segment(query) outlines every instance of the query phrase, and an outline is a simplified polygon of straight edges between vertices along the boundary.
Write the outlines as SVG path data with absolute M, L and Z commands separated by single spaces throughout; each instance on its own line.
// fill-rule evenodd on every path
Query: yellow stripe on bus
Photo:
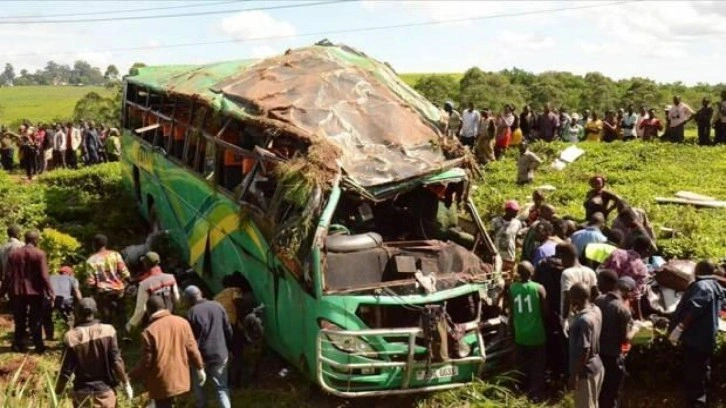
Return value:
M 218 222 L 216 228 L 209 229 L 210 250 L 214 250 L 219 243 L 230 234 L 240 228 L 240 218 L 238 214 L 230 214 Z M 194 265 L 204 253 L 206 245 L 206 233 L 190 245 L 190 265 Z M 254 243 L 258 250 L 260 255 L 264 258 L 266 257 L 259 235 L 251 222 L 247 222 L 243 229 Z

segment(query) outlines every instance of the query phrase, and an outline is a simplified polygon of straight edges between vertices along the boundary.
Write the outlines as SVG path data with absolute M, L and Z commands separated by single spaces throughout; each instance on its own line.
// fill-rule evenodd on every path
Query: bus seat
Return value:
M 328 251 L 339 253 L 353 252 L 370 249 L 381 247 L 383 243 L 383 239 L 380 234 L 373 232 L 354 235 L 338 235 L 328 236 L 325 243 Z

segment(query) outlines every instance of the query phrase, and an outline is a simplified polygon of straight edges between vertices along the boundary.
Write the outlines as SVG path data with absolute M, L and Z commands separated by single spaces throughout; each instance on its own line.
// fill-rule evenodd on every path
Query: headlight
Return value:
M 375 350 L 371 347 L 371 345 L 358 336 L 354 336 L 348 335 L 325 332 L 327 339 L 338 349 L 345 352 L 364 355 L 371 356 L 376 354 Z M 342 331 L 342 328 L 326 320 L 320 319 L 320 328 L 330 331 Z

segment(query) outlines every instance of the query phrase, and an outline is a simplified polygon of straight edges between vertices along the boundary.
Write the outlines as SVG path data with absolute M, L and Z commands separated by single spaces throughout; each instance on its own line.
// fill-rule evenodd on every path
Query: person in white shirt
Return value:
M 620 125 L 623 133 L 623 140 L 633 140 L 636 136 L 636 128 L 638 116 L 634 111 L 632 104 L 629 104 L 627 110 L 623 115 Z
M 561 301 L 560 309 L 562 318 L 566 320 L 571 309 L 569 295 L 569 289 L 577 283 L 582 283 L 592 290 L 593 295 L 597 293 L 597 277 L 595 273 L 592 269 L 580 264 L 578 260 L 577 249 L 572 243 L 563 243 L 557 245 L 555 251 L 555 257 L 559 259 L 564 269 L 560 279 Z
M 158 254 L 154 252 L 147 252 L 141 259 L 146 272 L 144 273 L 143 278 L 139 284 L 137 294 L 137 300 L 134 313 L 126 325 L 127 334 L 134 327 L 138 326 L 142 320 L 146 311 L 146 305 L 149 297 L 156 295 L 161 297 L 164 301 L 166 307 L 169 311 L 173 312 L 174 305 L 179 302 L 180 296 L 177 284 L 174 275 L 164 273 L 159 265 L 160 263 L 160 258 Z
M 649 116 L 646 111 L 645 107 L 641 107 L 637 116 L 635 133 L 637 138 L 642 139 L 644 134 L 644 127 L 641 127 L 641 123 L 644 121 L 649 119 Z
M 67 135 L 66 152 L 66 164 L 69 168 L 76 169 L 78 168 L 78 150 L 81 146 L 82 138 L 81 130 L 70 122 L 67 124 L 66 137 Z
M 473 149 L 479 130 L 479 126 L 481 118 L 480 113 L 474 109 L 473 103 L 469 102 L 468 107 L 463 113 L 462 118 L 462 126 L 460 136 L 461 143 L 466 146 L 468 146 Z
M 680 96 L 673 96 L 673 104 L 668 111 L 669 127 L 668 132 L 670 141 L 681 143 L 684 141 L 684 130 L 685 124 L 693 118 L 694 112 L 690 106 L 682 102 Z
M 56 168 L 65 168 L 66 166 L 67 135 L 62 126 L 59 123 L 55 128 L 55 132 L 53 136 L 53 166 Z

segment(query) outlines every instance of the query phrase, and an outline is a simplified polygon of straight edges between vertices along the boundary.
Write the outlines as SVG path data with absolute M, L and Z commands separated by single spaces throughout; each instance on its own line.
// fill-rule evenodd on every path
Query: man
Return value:
M 519 204 L 514 200 L 509 200 L 505 202 L 503 215 L 492 220 L 493 240 L 495 245 L 499 251 L 504 264 L 503 270 L 507 271 L 511 271 L 514 265 L 516 257 L 516 240 L 522 229 L 523 225 L 521 221 L 517 219 L 517 215 L 520 209 Z
M 599 339 L 600 343 L 600 356 L 604 369 L 604 378 L 599 399 L 599 408 L 615 408 L 621 406 L 620 397 L 624 383 L 626 373 L 625 366 L 625 355 L 629 348 L 629 343 L 637 332 L 638 328 L 634 325 L 631 313 L 624 301 L 627 297 L 630 290 L 634 289 L 634 281 L 627 277 L 619 280 L 617 274 L 613 271 L 605 269 L 598 273 L 598 287 L 602 295 L 596 299 L 595 304 L 601 311 L 602 319 L 602 328 Z
M 208 373 L 216 389 L 219 405 L 223 408 L 231 408 L 228 384 L 228 378 L 229 350 L 232 344 L 232 328 L 225 310 L 222 305 L 215 301 L 211 301 L 204 298 L 201 291 L 198 287 L 191 285 L 185 289 L 184 294 L 185 301 L 190 307 L 187 313 L 187 317 L 189 321 L 203 359 L 206 373 Z M 203 387 L 199 383 L 198 376 L 192 375 L 193 385 L 196 401 L 196 407 L 201 408 L 207 406 Z
M 174 306 L 180 299 L 178 288 L 174 275 L 163 273 L 160 264 L 160 258 L 158 254 L 154 252 L 147 252 L 141 259 L 143 265 L 145 270 L 144 278 L 140 283 L 138 287 L 136 305 L 134 313 L 126 325 L 126 331 L 129 332 L 140 323 L 144 315 L 147 301 L 150 296 L 159 296 L 164 300 L 166 309 L 173 313 Z
M 95 317 L 97 310 L 96 302 L 91 298 L 82 298 L 76 308 L 76 320 L 79 324 L 64 335 L 65 351 L 61 369 L 56 383 L 55 390 L 56 395 L 61 395 L 71 377 L 74 377 L 72 397 L 74 407 L 84 407 L 113 408 L 117 406 L 115 388 L 119 383 L 123 384 L 125 395 L 129 401 L 133 399 L 133 390 L 129 382 L 119 348 L 115 329 L 110 325 L 100 323 Z
M 81 131 L 78 127 L 74 126 L 72 122 L 68 122 L 67 125 L 66 136 L 67 134 L 66 153 L 66 163 L 69 168 L 76 169 L 78 168 L 78 149 L 81 148 L 82 140 L 82 136 Z
M 560 285 L 562 295 L 561 298 L 562 303 L 560 307 L 562 319 L 566 319 L 571 308 L 572 301 L 569 297 L 570 289 L 576 284 L 581 283 L 590 290 L 592 294 L 597 294 L 597 280 L 595 272 L 591 269 L 579 263 L 576 248 L 571 244 L 567 243 L 563 243 L 556 246 L 556 255 L 561 261 L 564 269 L 562 273 Z
M 190 368 L 195 369 L 201 386 L 206 382 L 206 376 L 202 358 L 197 346 L 192 330 L 186 319 L 171 314 L 165 307 L 164 300 L 159 296 L 151 296 L 148 301 L 146 307 L 150 322 L 149 326 L 143 331 L 141 338 L 141 358 L 138 364 L 130 373 L 130 377 L 143 383 L 156 408 L 169 408 L 174 406 L 175 397 L 190 391 Z
M 648 270 L 643 260 L 649 256 L 651 250 L 650 241 L 644 237 L 638 237 L 633 249 L 616 249 L 612 253 L 602 264 L 602 268 L 612 270 L 617 273 L 619 278 L 626 277 L 632 278 L 636 283 L 636 290 L 632 291 L 630 295 L 631 305 L 636 319 L 641 320 L 643 317 L 640 304 L 640 300 L 645 293 L 646 289 L 646 279 L 648 276 Z
M 7 265 L 7 274 L 0 287 L 0 298 L 9 293 L 15 327 L 12 350 L 18 352 L 26 352 L 25 339 L 26 333 L 29 329 L 35 347 L 34 351 L 39 354 L 44 353 L 45 347 L 42 336 L 41 322 L 44 299 L 53 299 L 54 295 L 49 281 L 48 266 L 45 253 L 37 247 L 40 237 L 39 233 L 35 230 L 26 232 L 25 237 L 26 245 L 10 252 Z
M 532 264 L 536 266 L 545 259 L 551 256 L 554 256 L 556 252 L 556 246 L 563 241 L 555 235 L 554 227 L 552 223 L 543 219 L 534 226 L 537 242 L 541 243 L 533 252 L 531 260 Z
M 7 228 L 8 242 L 0 247 L 0 282 L 4 281 L 7 270 L 7 265 L 9 256 L 12 251 L 25 245 L 23 243 L 19 238 L 21 233 L 20 229 L 17 225 L 13 225 Z
M 520 116 L 520 120 L 519 124 L 522 132 L 523 139 L 529 142 L 534 140 L 533 136 L 533 132 L 535 123 L 535 116 L 531 110 L 530 105 L 525 105 Z
M 517 184 L 521 185 L 525 184 L 532 183 L 534 179 L 534 171 L 542 164 L 543 160 L 538 157 L 535 153 L 529 150 L 528 143 L 523 140 L 519 147 L 520 155 L 517 162 Z
M 708 389 L 710 380 L 711 360 L 715 347 L 719 324 L 719 315 L 726 299 L 726 293 L 713 276 L 716 272 L 716 265 L 706 261 L 700 261 L 695 268 L 696 280 L 690 284 L 680 301 L 671 321 L 669 340 L 675 344 L 680 341 L 683 348 L 683 362 L 682 366 L 687 405 L 691 407 L 707 407 L 709 402 Z
M 722 90 L 720 95 L 721 99 L 718 105 L 714 119 L 715 137 L 714 144 L 726 144 L 726 90 Z
M 57 310 L 60 314 L 63 320 L 72 328 L 74 323 L 73 316 L 73 301 L 78 301 L 82 298 L 77 279 L 73 276 L 73 269 L 69 266 L 62 266 L 57 274 L 50 275 L 49 279 L 55 298 L 45 303 L 43 321 L 43 327 L 46 335 L 46 339 L 50 341 L 54 340 L 54 326 L 52 318 L 53 311 Z
M 578 258 L 582 259 L 587 245 L 595 243 L 603 243 L 607 242 L 607 237 L 600 231 L 605 224 L 605 218 L 603 214 L 598 212 L 592 214 L 588 223 L 587 227 L 576 232 L 571 237 L 571 243 L 576 247 Z
M 631 104 L 627 106 L 627 110 L 624 114 L 620 122 L 620 128 L 622 129 L 623 139 L 624 141 L 632 140 L 636 138 L 636 127 L 638 120 L 638 115 L 634 111 L 633 105 Z
M 59 123 L 55 128 L 55 132 L 53 136 L 53 166 L 56 168 L 65 168 L 66 166 L 67 135 L 62 126 Z
M 602 362 L 599 355 L 600 349 L 600 339 L 602 327 L 602 317 L 600 309 L 590 302 L 590 287 L 579 281 L 568 290 L 568 296 L 572 301 L 571 305 L 574 313 L 574 319 L 570 325 L 569 336 L 570 387 L 575 391 L 574 402 L 576 408 L 598 408 L 598 399 L 603 383 L 604 371 Z
M 94 123 L 92 122 L 86 124 L 84 131 L 83 137 L 84 147 L 86 152 L 87 158 L 87 163 L 90 165 L 100 163 L 100 157 L 99 153 L 102 148 L 101 142 Z
M 690 106 L 681 102 L 680 96 L 673 96 L 673 104 L 668 111 L 669 127 L 668 126 L 669 140 L 673 142 L 680 143 L 684 142 L 684 130 L 685 124 L 693 118 L 694 112 Z
M 469 146 L 472 150 L 475 145 L 476 137 L 479 132 L 479 126 L 481 119 L 480 113 L 474 109 L 473 103 L 469 101 L 468 107 L 464 112 L 462 116 L 462 122 L 460 136 L 460 141 L 465 146 Z
M 713 107 L 710 106 L 711 102 L 709 97 L 704 97 L 702 100 L 702 107 L 695 113 L 694 117 L 697 124 L 698 136 L 698 144 L 702 146 L 712 145 L 710 136 L 711 128 L 711 121 L 714 111 Z
M 548 370 L 551 372 L 553 379 L 563 379 L 567 371 L 567 341 L 563 332 L 561 314 L 560 310 L 561 304 L 561 279 L 563 268 L 561 260 L 555 255 L 545 259 L 536 266 L 534 280 L 543 286 L 546 294 L 547 309 L 549 312 L 545 327 L 546 333 L 546 359 Z
M 94 296 L 98 304 L 101 320 L 106 323 L 113 324 L 117 327 L 121 328 L 123 324 L 124 313 L 122 300 L 125 287 L 125 281 L 131 276 L 121 256 L 118 252 L 107 249 L 108 239 L 105 235 L 99 234 L 94 237 L 92 245 L 96 252 L 86 260 L 91 274 L 87 283 L 95 293 Z
M 447 125 L 444 133 L 448 137 L 457 137 L 461 131 L 462 119 L 460 113 L 454 109 L 452 102 L 444 102 L 444 111 L 447 113 L 448 117 Z
M 530 280 L 534 272 L 534 267 L 527 261 L 518 263 L 517 270 L 520 280 L 512 284 L 510 288 L 509 307 L 513 331 L 519 370 L 524 376 L 524 385 L 528 398 L 534 401 L 541 401 L 543 397 L 545 368 L 545 322 L 547 315 L 546 293 L 543 286 Z
M 632 207 L 623 199 L 619 199 L 616 204 L 616 208 L 618 212 L 618 216 L 614 219 L 610 229 L 617 231 L 623 234 L 624 240 L 622 244 L 627 248 L 632 247 L 637 236 L 646 236 L 651 240 L 653 249 L 655 249 L 655 235 L 649 220 L 647 214 L 643 209 Z
M 549 142 L 553 141 L 555 136 L 558 132 L 560 125 L 559 119 L 558 115 L 551 111 L 551 106 L 549 103 L 545 105 L 543 114 L 537 118 L 537 128 L 539 132 L 539 139 Z

